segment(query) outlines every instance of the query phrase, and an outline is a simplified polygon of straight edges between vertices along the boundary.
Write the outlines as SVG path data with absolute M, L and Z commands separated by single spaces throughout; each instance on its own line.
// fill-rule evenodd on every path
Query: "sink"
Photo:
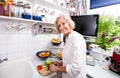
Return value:
M 35 57 L 29 57 L 31 58 L 26 58 L 19 60 L 10 61 L 6 62 L 0 64 L 0 78 L 54 78 L 57 74 L 58 73 L 54 73 L 47 76 L 43 76 L 37 71 L 36 66 L 40 64 L 43 64 L 44 62 L 45 61 L 40 61 L 40 59 Z M 57 76 L 56 78 L 58 78 Z
M 0 78 L 41 78 L 37 71 L 36 70 L 34 66 L 31 62 L 25 61 L 16 61 L 16 62 L 1 64 L 0 65 Z

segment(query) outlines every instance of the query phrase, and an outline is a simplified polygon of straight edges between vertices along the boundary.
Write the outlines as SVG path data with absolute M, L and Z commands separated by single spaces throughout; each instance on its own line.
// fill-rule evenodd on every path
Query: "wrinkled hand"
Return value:
M 58 62 L 56 61 L 51 64 L 53 64 L 57 66 L 62 66 L 62 62 Z
M 54 65 L 56 64 L 52 64 L 49 66 L 49 70 L 52 72 L 57 72 L 58 70 L 58 66 Z

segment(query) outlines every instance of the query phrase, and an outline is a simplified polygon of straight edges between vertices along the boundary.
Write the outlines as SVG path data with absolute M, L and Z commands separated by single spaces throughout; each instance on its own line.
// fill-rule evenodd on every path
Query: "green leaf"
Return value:
M 109 42 L 109 39 L 115 36 L 120 36 L 120 21 L 117 21 L 117 24 L 116 22 L 117 18 L 116 17 L 111 15 L 107 15 L 103 14 L 104 15 L 100 15 L 99 22 L 98 32 L 98 36 L 95 40 L 95 43 L 93 43 L 99 45 L 102 49 L 106 50 L 111 47 L 120 45 L 120 40 L 118 39 L 114 40 L 113 42 Z M 101 36 L 103 32 L 106 32 L 106 36 L 107 37 L 103 38 Z

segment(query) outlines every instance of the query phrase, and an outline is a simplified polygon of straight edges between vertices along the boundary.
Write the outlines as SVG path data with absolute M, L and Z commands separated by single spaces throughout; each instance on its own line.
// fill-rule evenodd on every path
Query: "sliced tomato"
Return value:
M 38 65 L 38 70 L 41 70 L 42 69 L 42 65 Z

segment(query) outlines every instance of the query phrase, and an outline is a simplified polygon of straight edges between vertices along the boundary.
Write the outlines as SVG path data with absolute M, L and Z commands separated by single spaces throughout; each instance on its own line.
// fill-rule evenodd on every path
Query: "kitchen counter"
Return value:
M 37 65 L 43 64 L 44 62 L 45 61 L 41 61 L 38 57 L 34 56 L 35 57 L 31 57 L 22 59 L 17 60 L 19 59 L 12 61 L 5 62 L 1 64 L 0 65 L 0 78 L 52 78 L 52 77 L 57 75 L 57 73 L 54 73 L 47 76 L 44 76 L 40 75 L 40 74 L 37 70 L 37 68 L 36 70 Z M 55 60 L 54 58 L 53 60 Z
M 38 67 L 36 66 L 44 63 L 45 62 L 41 60 L 37 57 L 33 57 L 35 58 L 31 58 L 30 61 L 33 63 L 34 67 Z M 56 75 L 58 74 L 56 73 L 54 73 L 47 76 L 43 76 L 39 74 L 41 73 L 37 73 L 40 75 L 40 78 L 51 78 Z M 54 61 L 61 61 L 59 59 L 53 58 L 51 59 Z
M 115 73 L 110 70 L 107 70 L 103 69 L 96 61 L 95 66 L 86 65 L 86 69 L 87 73 L 93 77 L 94 78 L 102 78 L 106 77 L 104 78 L 120 78 L 120 75 Z M 34 66 L 35 67 L 40 64 L 43 64 L 44 62 L 45 61 L 41 61 L 39 58 L 35 57 L 33 58 L 32 59 L 31 57 L 30 62 L 31 60 Z M 50 78 L 58 73 L 53 73 L 53 74 L 46 76 L 41 76 L 40 74 L 40 78 Z M 53 61 L 60 61 L 60 60 L 55 58 L 55 60 L 53 57 Z M 103 77 L 103 76 L 104 76 L 104 77 Z
M 11 62 L 7 62 L 3 64 L 0 64 L 0 78 L 51 78 L 56 75 L 58 74 L 56 73 L 54 73 L 47 76 L 44 76 L 40 75 L 40 73 L 36 70 L 36 66 L 44 63 L 45 62 L 41 60 L 37 57 L 36 56 L 27 58 L 23 59 L 17 60 Z M 109 70 L 104 70 L 103 67 L 102 69 L 100 65 L 96 63 L 95 66 L 86 65 L 86 69 L 88 74 L 92 76 L 94 78 L 105 78 L 103 77 L 108 78 L 120 78 L 120 75 L 117 74 Z M 58 59 L 54 59 L 53 57 L 53 61 L 58 60 L 56 61 L 61 61 Z
M 107 69 L 103 69 L 101 65 L 99 65 L 98 61 L 97 63 L 96 61 L 95 66 L 93 66 L 87 65 L 86 69 L 87 73 L 93 77 L 94 78 L 120 78 L 120 75 L 112 71 Z

